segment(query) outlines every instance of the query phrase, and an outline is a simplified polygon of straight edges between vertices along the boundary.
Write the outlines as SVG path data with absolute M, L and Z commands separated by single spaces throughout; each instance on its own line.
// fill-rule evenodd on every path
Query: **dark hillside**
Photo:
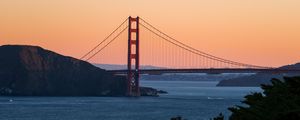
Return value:
M 87 62 L 83 61 L 70 57 L 64 56 L 36 46 L 12 45 L 4 45 L 0 47 L 0 95 L 11 95 L 34 96 L 121 96 L 125 95 L 126 87 L 126 83 L 125 78 L 117 76 L 112 75 L 108 73 L 104 70 L 94 66 Z
M 286 74 L 272 74 L 259 73 L 249 76 L 240 77 L 231 79 L 225 80 L 220 81 L 218 85 L 216 86 L 260 86 L 262 84 L 269 84 L 272 82 L 270 81 L 272 78 L 283 79 L 283 76 L 291 76 L 289 77 L 295 76 L 299 76 L 300 74 L 300 73 Z M 300 69 L 300 63 L 295 63 L 297 64 L 283 66 L 278 68 L 287 69 Z

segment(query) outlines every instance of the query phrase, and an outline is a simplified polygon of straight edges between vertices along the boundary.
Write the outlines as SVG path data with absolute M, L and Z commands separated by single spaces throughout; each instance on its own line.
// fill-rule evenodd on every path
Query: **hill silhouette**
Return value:
M 17 45 L 4 45 L 0 47 L 0 95 L 9 95 L 32 96 L 121 96 L 125 95 L 126 87 L 126 81 L 125 77 L 115 76 L 109 73 L 104 70 L 94 66 L 90 63 L 73 58 L 72 57 L 64 56 L 37 46 Z
M 272 78 L 283 79 L 284 76 L 290 76 L 288 77 L 299 76 L 300 74 L 300 73 L 293 73 L 286 74 L 288 73 L 276 74 L 270 74 L 262 73 L 258 73 L 253 75 L 240 77 L 231 79 L 223 80 L 219 82 L 217 86 L 260 86 L 262 84 L 271 84 L 271 81 L 270 81 Z M 278 68 L 285 69 L 300 69 L 300 63 L 295 63 L 297 64 L 288 65 L 280 67 Z

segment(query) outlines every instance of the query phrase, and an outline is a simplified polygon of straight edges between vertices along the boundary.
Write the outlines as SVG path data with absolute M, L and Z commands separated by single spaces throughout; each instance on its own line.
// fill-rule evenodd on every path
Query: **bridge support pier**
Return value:
M 127 79 L 127 95 L 130 96 L 140 96 L 139 79 L 139 17 L 133 18 L 130 16 L 128 19 L 128 24 L 129 22 L 128 29 L 128 54 Z M 134 67 L 132 66 L 133 64 L 134 66 Z

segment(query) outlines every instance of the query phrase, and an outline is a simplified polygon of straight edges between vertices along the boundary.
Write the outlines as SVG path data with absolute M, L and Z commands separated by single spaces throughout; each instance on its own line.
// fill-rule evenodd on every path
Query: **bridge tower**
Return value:
M 128 67 L 127 76 L 127 95 L 130 96 L 140 96 L 139 81 L 139 17 L 133 18 L 130 16 L 129 15 L 128 21 L 129 25 L 128 26 L 128 58 L 127 69 Z M 133 64 L 134 66 L 134 67 L 132 66 Z

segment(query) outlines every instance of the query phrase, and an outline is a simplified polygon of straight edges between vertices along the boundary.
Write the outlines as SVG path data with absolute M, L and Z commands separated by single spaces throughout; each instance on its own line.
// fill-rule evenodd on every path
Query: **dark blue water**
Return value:
M 243 100 L 243 96 L 251 92 L 258 91 L 262 91 L 257 87 L 214 87 L 218 83 L 216 82 L 178 81 L 143 81 L 140 83 L 144 86 L 149 86 L 168 91 L 169 94 L 158 97 L 143 97 L 137 98 L 115 97 L 0 97 L 0 119 L 3 120 L 169 120 L 171 117 L 179 115 L 189 120 L 208 120 L 222 111 L 227 116 L 231 113 L 227 112 L 227 108 L 236 104 L 240 104 L 240 101 Z

